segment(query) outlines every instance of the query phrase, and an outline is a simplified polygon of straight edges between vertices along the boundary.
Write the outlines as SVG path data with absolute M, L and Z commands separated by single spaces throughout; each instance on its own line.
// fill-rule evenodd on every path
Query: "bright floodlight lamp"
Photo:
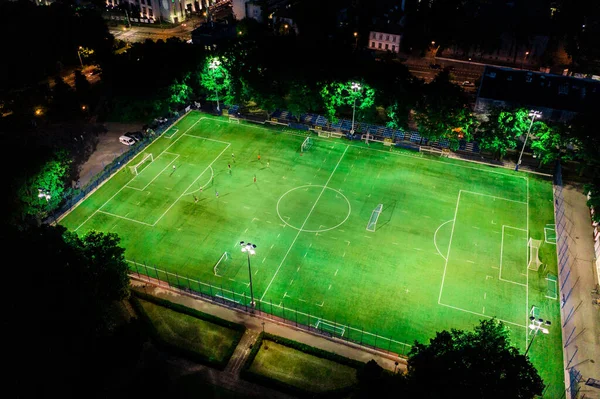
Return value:
M 527 132 L 525 140 L 518 159 L 515 169 L 515 171 L 518 171 L 522 160 L 522 156 L 527 143 L 528 138 L 534 122 L 536 118 L 541 118 L 543 112 L 539 111 L 531 110 L 528 115 L 531 119 L 530 125 Z
M 551 326 L 551 322 L 549 320 L 545 320 L 541 318 L 535 318 L 532 314 L 529 318 L 530 322 L 529 329 L 533 331 L 533 336 L 530 341 L 524 354 L 526 356 L 533 342 L 539 331 L 540 331 L 544 334 L 549 334 L 549 329 L 542 327 L 542 325 Z
M 48 202 L 51 197 L 51 196 L 47 191 L 42 189 L 38 189 L 39 192 L 38 195 L 39 198 L 45 198 L 47 202 Z
M 219 68 L 221 64 L 220 60 L 216 58 L 213 58 L 209 64 L 209 67 L 213 72 Z M 215 80 L 215 89 L 217 105 L 217 112 L 221 111 L 220 110 L 219 100 L 218 95 L 218 91 L 217 86 Z
M 354 96 L 353 109 L 353 114 L 352 121 L 351 134 L 354 134 L 355 111 L 356 101 L 356 95 Z M 351 89 L 355 92 L 357 92 L 361 90 L 361 86 L 360 84 L 356 82 L 352 82 L 351 87 Z
M 252 309 L 255 305 L 253 294 L 252 277 L 250 258 L 250 255 L 255 255 L 255 251 L 256 245 L 249 242 L 240 241 L 241 251 L 247 253 L 248 261 L 249 283 L 251 302 L 250 302 Z

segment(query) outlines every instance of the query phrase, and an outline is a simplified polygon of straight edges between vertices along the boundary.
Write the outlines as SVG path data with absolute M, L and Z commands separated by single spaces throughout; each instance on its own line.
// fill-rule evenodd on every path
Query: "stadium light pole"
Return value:
M 48 203 L 50 201 L 48 200 L 52 197 L 51 196 L 47 190 L 44 190 L 40 188 L 41 189 L 38 189 L 39 192 L 38 197 L 41 198 L 45 198 Z
M 354 134 L 355 113 L 356 101 L 356 95 L 354 96 L 353 109 L 353 114 L 352 121 L 351 134 Z M 351 88 L 356 94 L 356 92 L 361 90 L 361 86 L 359 83 L 353 82 L 352 81 Z
M 83 48 L 84 47 L 80 46 L 78 48 L 77 54 L 78 53 L 79 60 L 81 65 L 82 70 L 83 68 L 83 64 L 81 56 L 81 51 Z
M 240 241 L 241 251 L 247 253 L 248 259 L 249 282 L 250 283 L 249 288 L 250 288 L 251 304 L 251 308 L 255 307 L 255 304 L 253 295 L 252 278 L 250 258 L 250 255 L 255 255 L 255 251 L 256 245 L 249 242 Z
M 218 59 L 214 58 L 212 58 L 214 59 L 210 62 L 209 67 L 213 72 L 213 77 L 216 70 L 220 67 L 221 63 Z M 217 104 L 217 111 L 220 111 L 219 99 L 218 96 L 218 91 L 216 83 L 216 77 L 215 79 L 215 89 Z
M 527 356 L 529 350 L 533 342 L 539 331 L 543 331 L 541 332 L 548 335 L 549 331 L 547 328 L 542 327 L 542 325 L 548 326 L 552 325 L 550 321 L 542 319 L 541 318 L 537 319 L 533 316 L 528 317 L 530 320 L 529 329 L 533 330 L 534 334 L 525 351 L 524 355 Z
M 536 118 L 540 118 L 542 114 L 542 112 L 541 111 L 537 111 L 531 110 L 529 114 L 531 118 L 531 122 L 526 135 L 525 141 L 521 150 L 515 169 L 515 171 L 518 171 L 521 163 L 523 153 L 534 122 Z

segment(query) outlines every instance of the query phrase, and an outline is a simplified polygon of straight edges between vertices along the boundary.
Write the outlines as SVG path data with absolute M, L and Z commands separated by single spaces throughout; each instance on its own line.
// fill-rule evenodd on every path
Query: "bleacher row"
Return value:
M 355 121 L 355 134 L 364 134 L 369 133 L 376 140 L 382 140 L 386 138 L 392 139 L 395 143 L 406 142 L 443 148 L 447 148 L 449 145 L 448 139 L 444 139 L 436 141 L 430 141 L 426 138 L 422 139 L 418 132 L 400 130 L 378 125 Z M 302 124 L 309 125 L 314 128 L 321 128 L 334 130 L 348 133 L 352 128 L 352 121 L 347 119 L 339 119 L 338 121 L 329 123 L 327 119 L 321 115 L 306 113 L 297 118 L 285 110 L 277 110 L 270 116 L 281 122 L 297 124 L 298 120 Z M 465 140 L 459 140 L 459 150 L 476 153 L 480 152 L 477 142 L 468 142 Z M 236 114 L 239 110 L 239 106 L 231 106 L 229 109 L 229 114 Z

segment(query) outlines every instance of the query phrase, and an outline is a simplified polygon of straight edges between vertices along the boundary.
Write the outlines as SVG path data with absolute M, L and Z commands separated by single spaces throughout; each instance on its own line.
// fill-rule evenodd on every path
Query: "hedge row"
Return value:
M 240 376 L 248 381 L 255 382 L 268 387 L 300 397 L 307 398 L 342 398 L 347 397 L 349 393 L 356 388 L 351 386 L 322 393 L 311 392 L 279 380 L 257 373 L 250 371 L 250 368 L 262 345 L 264 340 L 268 340 L 303 352 L 308 354 L 329 360 L 358 369 L 364 367 L 364 363 L 351 359 L 301 343 L 278 336 L 263 332 L 258 337 L 249 355 L 240 372 Z
M 175 311 L 181 313 L 224 327 L 243 332 L 245 333 L 246 327 L 240 324 L 229 321 L 216 317 L 216 316 L 193 309 L 180 304 L 174 303 L 165 299 L 159 298 L 134 289 L 132 292 L 133 295 L 141 299 L 148 301 Z
M 152 338 L 156 345 L 170 352 L 189 359 L 196 362 L 222 370 L 225 368 L 243 335 L 245 327 L 234 323 L 231 323 L 240 332 L 236 342 L 230 348 L 228 352 L 221 361 L 197 352 L 173 344 L 163 339 L 156 329 L 152 321 L 143 308 L 140 302 L 140 299 L 155 303 L 159 305 L 163 306 L 163 302 L 167 304 L 166 308 L 211 322 L 214 320 L 220 320 L 218 324 L 224 327 L 229 327 L 230 322 L 210 316 L 209 321 L 203 317 L 198 317 L 194 312 L 203 315 L 209 316 L 203 313 L 161 299 L 139 294 L 138 292 L 132 291 L 136 294 L 129 299 L 136 312 L 143 321 L 148 333 Z M 183 313 L 179 310 L 185 310 Z

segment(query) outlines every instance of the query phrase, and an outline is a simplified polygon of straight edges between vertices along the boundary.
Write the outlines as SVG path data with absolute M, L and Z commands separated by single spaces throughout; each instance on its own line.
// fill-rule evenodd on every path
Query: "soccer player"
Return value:
M 195 195 L 193 195 L 194 201 L 196 204 L 198 201 L 198 197 Z
M 173 170 L 177 169 L 176 168 L 175 164 L 174 166 L 173 164 Z
M 254 183 L 256 183 L 256 175 L 254 175 L 253 180 Z
M 235 161 L 235 159 L 233 151 L 232 153 L 232 159 L 234 163 Z
M 258 155 L 258 160 L 260 163 L 261 158 L 260 153 Z
M 270 166 L 270 161 L 267 161 L 267 166 L 266 164 L 267 168 Z
M 218 191 L 215 192 L 216 198 L 220 197 L 219 196 L 219 195 Z

